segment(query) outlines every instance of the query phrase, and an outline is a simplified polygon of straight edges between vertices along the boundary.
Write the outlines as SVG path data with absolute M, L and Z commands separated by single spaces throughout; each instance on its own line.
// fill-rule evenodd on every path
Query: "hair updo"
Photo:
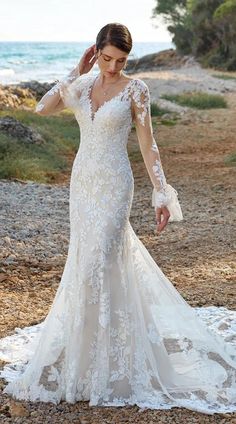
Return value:
M 100 48 L 101 50 L 107 45 L 111 45 L 129 54 L 132 48 L 132 38 L 128 28 L 124 25 L 117 23 L 110 23 L 101 28 L 101 29 L 97 35 L 96 40 L 96 44 L 97 52 Z

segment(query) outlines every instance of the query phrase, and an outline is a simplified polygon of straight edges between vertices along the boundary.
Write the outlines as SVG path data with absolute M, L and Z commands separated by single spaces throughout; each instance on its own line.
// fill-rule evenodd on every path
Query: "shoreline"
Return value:
M 129 77 L 142 79 L 149 86 L 151 102 L 157 103 L 158 106 L 167 109 L 171 112 L 184 112 L 189 108 L 182 107 L 161 98 L 161 96 L 167 94 L 172 95 L 181 94 L 185 92 L 194 92 L 198 91 L 210 94 L 224 94 L 236 92 L 236 72 L 221 72 L 210 68 L 204 68 L 195 61 L 190 59 L 180 66 L 174 67 L 170 66 L 169 69 L 151 70 L 140 70 L 133 73 L 131 69 L 126 73 Z M 19 108 L 24 103 L 24 99 L 33 99 L 37 102 L 43 95 L 47 91 L 54 85 L 54 83 L 42 82 L 36 80 L 32 80 L 27 82 L 21 82 L 16 84 L 0 85 L 0 109 L 11 107 Z M 219 78 L 222 76 L 230 77 L 230 79 Z M 91 69 L 88 73 L 94 73 Z

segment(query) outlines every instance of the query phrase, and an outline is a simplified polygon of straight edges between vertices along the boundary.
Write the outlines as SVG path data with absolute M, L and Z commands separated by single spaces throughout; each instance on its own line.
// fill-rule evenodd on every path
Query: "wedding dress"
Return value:
M 208 414 L 236 411 L 236 378 L 235 312 L 222 307 L 194 308 L 187 303 L 160 269 L 135 233 L 129 220 L 134 188 L 134 181 L 127 150 L 128 137 L 132 127 L 131 100 L 137 113 L 136 125 L 141 151 L 153 185 L 152 207 L 167 206 L 171 214 L 170 221 L 181 221 L 183 217 L 176 190 L 166 182 L 157 145 L 152 133 L 150 106 L 150 94 L 146 84 L 139 78 L 130 79 L 123 90 L 105 102 L 94 112 L 90 95 L 97 76 L 88 73 L 71 80 L 65 79 L 52 88 L 45 96 L 52 96 L 59 91 L 65 105 L 72 110 L 80 127 L 80 145 L 73 164 L 70 183 L 70 238 L 67 259 L 59 286 L 48 314 L 43 322 L 23 329 L 16 328 L 12 334 L 0 340 L 1 359 L 7 362 L 0 374 L 7 382 L 4 392 L 18 399 L 58 403 L 62 400 L 72 403 L 82 400 L 89 400 L 89 405 L 114 406 L 137 405 L 141 408 L 162 409 L 182 407 Z M 45 106 L 43 97 L 35 108 L 40 112 Z

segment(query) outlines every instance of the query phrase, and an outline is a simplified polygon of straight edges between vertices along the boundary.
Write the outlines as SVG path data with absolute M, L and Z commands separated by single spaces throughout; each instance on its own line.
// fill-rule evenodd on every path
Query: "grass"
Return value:
M 178 104 L 182 106 L 186 106 L 199 109 L 221 108 L 225 108 L 227 107 L 227 103 L 223 96 L 214 94 L 209 94 L 201 92 L 185 92 L 184 94 L 174 95 L 162 95 L 162 98 L 169 100 Z
M 229 75 L 223 74 L 212 74 L 213 77 L 216 78 L 227 80 L 236 80 L 236 76 Z
M 176 119 L 161 119 L 160 123 L 163 125 L 168 126 L 173 126 L 177 124 L 178 120 Z
M 236 166 L 236 152 L 230 155 L 225 158 L 225 164 L 232 166 Z
M 154 117 L 160 117 L 167 113 L 169 113 L 169 110 L 160 108 L 157 104 L 152 102 L 151 105 L 151 116 Z
M 0 117 L 7 115 L 14 117 L 24 124 L 33 127 L 41 134 L 46 143 L 40 145 L 24 143 L 23 141 L 1 133 L 0 142 L 0 178 L 9 179 L 16 178 L 24 180 L 30 180 L 47 183 L 54 182 L 58 179 L 63 172 L 69 171 L 71 164 L 71 157 L 74 156 L 79 147 L 80 133 L 78 125 L 74 117 L 71 113 L 65 112 L 52 116 L 40 116 L 32 112 L 20 110 L 14 111 L 0 111 Z

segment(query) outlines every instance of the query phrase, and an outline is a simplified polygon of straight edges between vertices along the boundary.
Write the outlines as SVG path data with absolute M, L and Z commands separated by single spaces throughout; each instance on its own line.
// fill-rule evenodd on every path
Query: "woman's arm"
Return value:
M 94 45 L 93 45 L 87 49 L 83 55 L 78 65 L 65 77 L 51 88 L 40 100 L 36 105 L 35 112 L 40 115 L 50 115 L 62 110 L 66 107 L 65 103 L 63 100 L 63 93 L 69 88 L 70 84 L 74 81 L 81 75 L 88 72 L 92 67 L 96 60 L 94 56 Z
M 50 115 L 62 110 L 66 107 L 63 101 L 61 94 L 61 89 L 66 87 L 67 85 L 72 83 L 80 74 L 79 70 L 77 65 L 68 75 L 52 87 L 40 100 L 36 105 L 35 112 L 40 115 Z
M 178 221 L 183 219 L 182 213 L 177 196 L 177 192 L 166 180 L 162 165 L 158 147 L 153 135 L 153 130 L 152 125 L 151 114 L 150 95 L 148 87 L 142 80 L 137 80 L 134 90 L 132 102 L 132 106 L 137 135 L 141 151 L 145 164 L 147 170 L 153 185 L 152 200 L 152 204 L 155 208 L 157 216 L 157 221 L 161 223 L 161 214 L 164 215 L 163 225 L 159 226 L 159 231 L 161 231 L 167 223 L 167 222 L 170 217 L 170 221 L 176 220 Z

